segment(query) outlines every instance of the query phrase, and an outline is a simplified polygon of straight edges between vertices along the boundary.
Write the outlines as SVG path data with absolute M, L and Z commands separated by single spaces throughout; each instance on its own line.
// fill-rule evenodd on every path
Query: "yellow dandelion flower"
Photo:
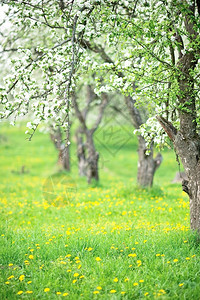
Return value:
M 17 295 L 19 295 L 23 294 L 23 290 L 22 292 L 21 290 L 17 292 Z
M 190 260 L 190 257 L 186 257 L 186 260 Z
M 7 280 L 9 280 L 15 277 L 13 276 L 15 275 L 12 275 L 8 277 Z
M 31 284 L 32 282 L 33 281 L 28 281 L 27 284 Z
M 113 290 L 110 290 L 111 295 L 112 294 L 116 293 L 116 290 L 112 289 Z
M 117 282 L 119 281 L 118 278 L 113 278 L 115 279 L 112 281 Z
M 89 251 L 89 252 L 93 250 L 94 249 L 90 247 L 86 250 L 88 251 Z
M 44 292 L 49 292 L 50 290 L 50 288 L 46 288 L 45 287 Z
M 57 295 L 61 295 L 63 293 L 59 292 L 56 292 Z
M 70 294 L 68 293 L 63 293 L 62 297 L 63 296 L 68 296 Z
M 144 295 L 144 296 L 148 296 L 149 294 L 147 291 Z
M 139 280 L 140 283 L 143 283 L 145 281 L 143 280 Z
M 11 283 L 8 281 L 6 281 L 5 284 L 7 284 L 7 285 Z
M 29 255 L 29 259 L 32 259 L 30 260 L 34 259 L 34 256 L 33 255 Z
M 73 270 L 68 269 L 67 272 L 71 272 Z
M 77 280 L 75 278 L 72 282 L 73 284 L 77 282 Z
M 9 263 L 8 265 L 9 267 L 13 266 L 13 263 Z
M 19 281 L 23 281 L 25 277 L 25 275 L 20 275 L 19 277 Z
M 103 287 L 99 286 L 95 288 L 98 290 L 102 290 L 102 288 Z
M 124 291 L 122 291 L 121 294 L 123 295 L 127 292 Z
M 86 276 L 82 275 L 78 278 L 82 279 Z
M 178 259 L 174 259 L 173 262 L 178 262 Z
M 79 260 L 79 257 L 75 257 L 75 260 Z
M 79 273 L 73 273 L 75 274 L 72 276 L 77 277 L 79 276 Z
M 94 291 L 93 294 L 99 294 L 101 292 L 97 291 Z
M 101 258 L 100 257 L 96 257 L 96 261 L 101 261 Z
M 156 254 L 157 257 L 161 256 L 159 255 L 161 254 Z
M 124 282 L 128 282 L 129 280 L 130 279 L 126 278 L 125 277 Z
M 180 283 L 179 285 L 181 288 L 184 284 L 185 283 Z
M 83 266 L 79 265 L 78 268 L 79 269 Z
M 26 291 L 27 294 L 32 294 L 34 292 L 32 291 Z
M 130 253 L 129 255 L 128 253 L 128 257 L 134 257 L 138 256 L 134 253 Z
M 134 285 L 132 286 L 138 286 L 138 283 L 136 282 L 132 284 Z

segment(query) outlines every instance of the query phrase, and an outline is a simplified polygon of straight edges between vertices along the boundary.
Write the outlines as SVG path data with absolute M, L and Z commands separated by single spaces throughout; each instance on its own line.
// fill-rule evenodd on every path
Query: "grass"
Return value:
M 181 191 L 180 185 L 170 183 L 178 169 L 173 151 L 165 150 L 163 163 L 156 173 L 153 189 L 140 190 L 136 185 L 137 157 L 137 144 L 130 128 L 113 128 L 118 134 L 118 139 L 107 138 L 103 129 L 97 132 L 96 139 L 97 148 L 101 155 L 100 166 L 100 184 L 88 187 L 85 178 L 79 178 L 76 163 L 76 150 L 73 140 L 71 149 L 72 163 L 72 173 L 59 172 L 56 166 L 57 154 L 47 135 L 37 132 L 31 143 L 25 140 L 24 127 L 11 127 L 5 124 L 1 129 L 0 154 L 1 173 L 0 178 L 0 206 L 1 210 L 0 255 L 0 299 L 113 299 L 199 299 L 200 291 L 200 280 L 199 271 L 200 263 L 199 246 L 197 236 L 189 230 L 189 205 L 187 196 Z M 25 173 L 21 174 L 22 166 L 25 166 Z

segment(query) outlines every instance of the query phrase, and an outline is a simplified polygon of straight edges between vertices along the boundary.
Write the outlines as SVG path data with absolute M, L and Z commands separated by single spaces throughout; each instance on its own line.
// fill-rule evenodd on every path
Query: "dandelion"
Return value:
M 128 282 L 129 280 L 130 279 L 126 278 L 125 277 L 124 282 Z
M 68 293 L 63 293 L 62 297 L 63 296 L 68 296 L 70 294 Z
M 15 275 L 11 275 L 11 276 L 6 279 L 9 280 L 15 277 L 13 276 Z
M 130 257 L 135 257 L 138 256 L 134 253 L 131 253 L 127 256 Z
M 184 284 L 185 283 L 181 283 L 180 282 L 179 287 L 182 287 Z
M 94 249 L 90 247 L 86 250 L 88 251 L 89 251 L 89 252 L 93 250 Z
M 82 279 L 86 276 L 82 275 L 78 278 Z
M 99 261 L 97 262 L 101 261 L 101 258 L 100 257 L 96 257 L 96 261 Z
M 101 292 L 97 291 L 94 291 L 93 294 L 99 294 Z
M 7 284 L 7 285 L 11 283 L 8 281 L 6 281 L 5 284 Z
M 147 291 L 144 295 L 144 296 L 148 296 L 149 294 Z
M 173 262 L 176 262 L 174 263 L 178 262 L 178 259 L 174 259 Z
M 32 291 L 26 291 L 27 294 L 32 294 L 34 292 Z
M 186 260 L 190 260 L 190 257 L 186 257 Z
M 67 271 L 68 273 L 72 271 L 70 270 L 69 268 Z
M 132 286 L 138 286 L 138 283 L 136 282 L 132 284 L 134 285 Z
M 31 284 L 32 282 L 33 281 L 28 281 L 27 284 Z
M 127 292 L 124 291 L 122 291 L 121 294 L 123 295 Z
M 46 288 L 45 287 L 44 292 L 49 292 L 50 290 L 50 288 Z
M 112 281 L 117 282 L 119 281 L 118 278 L 116 278 Z
M 73 284 L 77 282 L 77 280 L 75 278 L 72 282 Z
M 139 280 L 140 283 L 143 283 L 145 281 L 143 280 Z
M 75 274 L 72 276 L 77 277 L 79 276 L 79 273 L 73 273 Z
M 113 290 L 110 290 L 111 295 L 112 294 L 116 293 L 116 290 L 112 289 Z
M 9 265 L 9 267 L 13 266 L 13 263 L 9 263 L 8 267 Z
M 63 293 L 59 292 L 56 292 L 57 295 L 61 295 Z
M 19 295 L 23 294 L 23 290 L 22 292 L 21 290 L 17 292 L 17 295 Z
M 32 259 L 30 260 L 34 259 L 34 256 L 33 255 L 29 255 L 29 259 Z
M 102 288 L 103 287 L 99 286 L 95 288 L 98 290 L 102 290 Z
M 20 275 L 19 280 L 19 281 L 23 281 L 25 277 L 25 275 Z
M 159 255 L 161 254 L 156 254 L 157 257 L 161 256 Z

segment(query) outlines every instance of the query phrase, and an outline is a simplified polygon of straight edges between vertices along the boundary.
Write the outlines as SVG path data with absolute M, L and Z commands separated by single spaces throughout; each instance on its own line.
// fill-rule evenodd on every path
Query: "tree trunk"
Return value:
M 99 179 L 99 173 L 98 168 L 99 154 L 100 153 L 96 152 L 93 139 L 93 132 L 89 130 L 87 132 L 87 138 L 86 142 L 88 155 L 87 160 L 87 177 L 88 183 L 91 183 L 92 179 L 95 179 L 97 182 Z
M 83 141 L 83 136 L 82 138 L 80 131 L 79 133 L 79 129 L 76 134 L 77 150 L 78 163 L 79 175 L 82 177 L 87 175 L 87 165 L 86 160 L 85 145 Z
M 137 181 L 138 185 L 142 187 L 151 187 L 153 184 L 154 175 L 156 170 L 160 165 L 163 159 L 161 154 L 158 154 L 154 160 L 153 155 L 153 144 L 150 149 L 149 155 L 146 154 L 146 144 L 144 139 L 142 136 L 138 136 L 138 140 L 139 144 L 138 149 L 138 164 Z
M 58 159 L 57 163 L 63 170 L 70 171 L 70 145 L 68 145 L 68 141 L 70 140 L 70 130 L 67 131 L 66 138 L 68 140 L 64 141 L 62 139 L 62 134 L 60 126 L 59 128 L 58 126 L 57 130 L 53 130 L 50 135 L 51 136 L 51 140 L 53 141 L 55 146 L 58 151 Z

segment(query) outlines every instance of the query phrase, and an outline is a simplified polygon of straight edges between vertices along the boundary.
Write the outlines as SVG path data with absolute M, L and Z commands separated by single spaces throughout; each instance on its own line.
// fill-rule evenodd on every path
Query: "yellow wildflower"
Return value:
M 112 289 L 111 291 L 110 289 L 110 293 L 112 293 L 112 294 L 117 292 L 115 291 L 117 290 Z
M 101 258 L 100 257 L 96 257 L 96 261 L 101 261 Z
M 20 291 L 17 292 L 17 295 L 20 295 L 24 292 L 20 290 Z
M 50 288 L 46 288 L 45 287 L 44 292 L 49 292 L 50 290 Z

